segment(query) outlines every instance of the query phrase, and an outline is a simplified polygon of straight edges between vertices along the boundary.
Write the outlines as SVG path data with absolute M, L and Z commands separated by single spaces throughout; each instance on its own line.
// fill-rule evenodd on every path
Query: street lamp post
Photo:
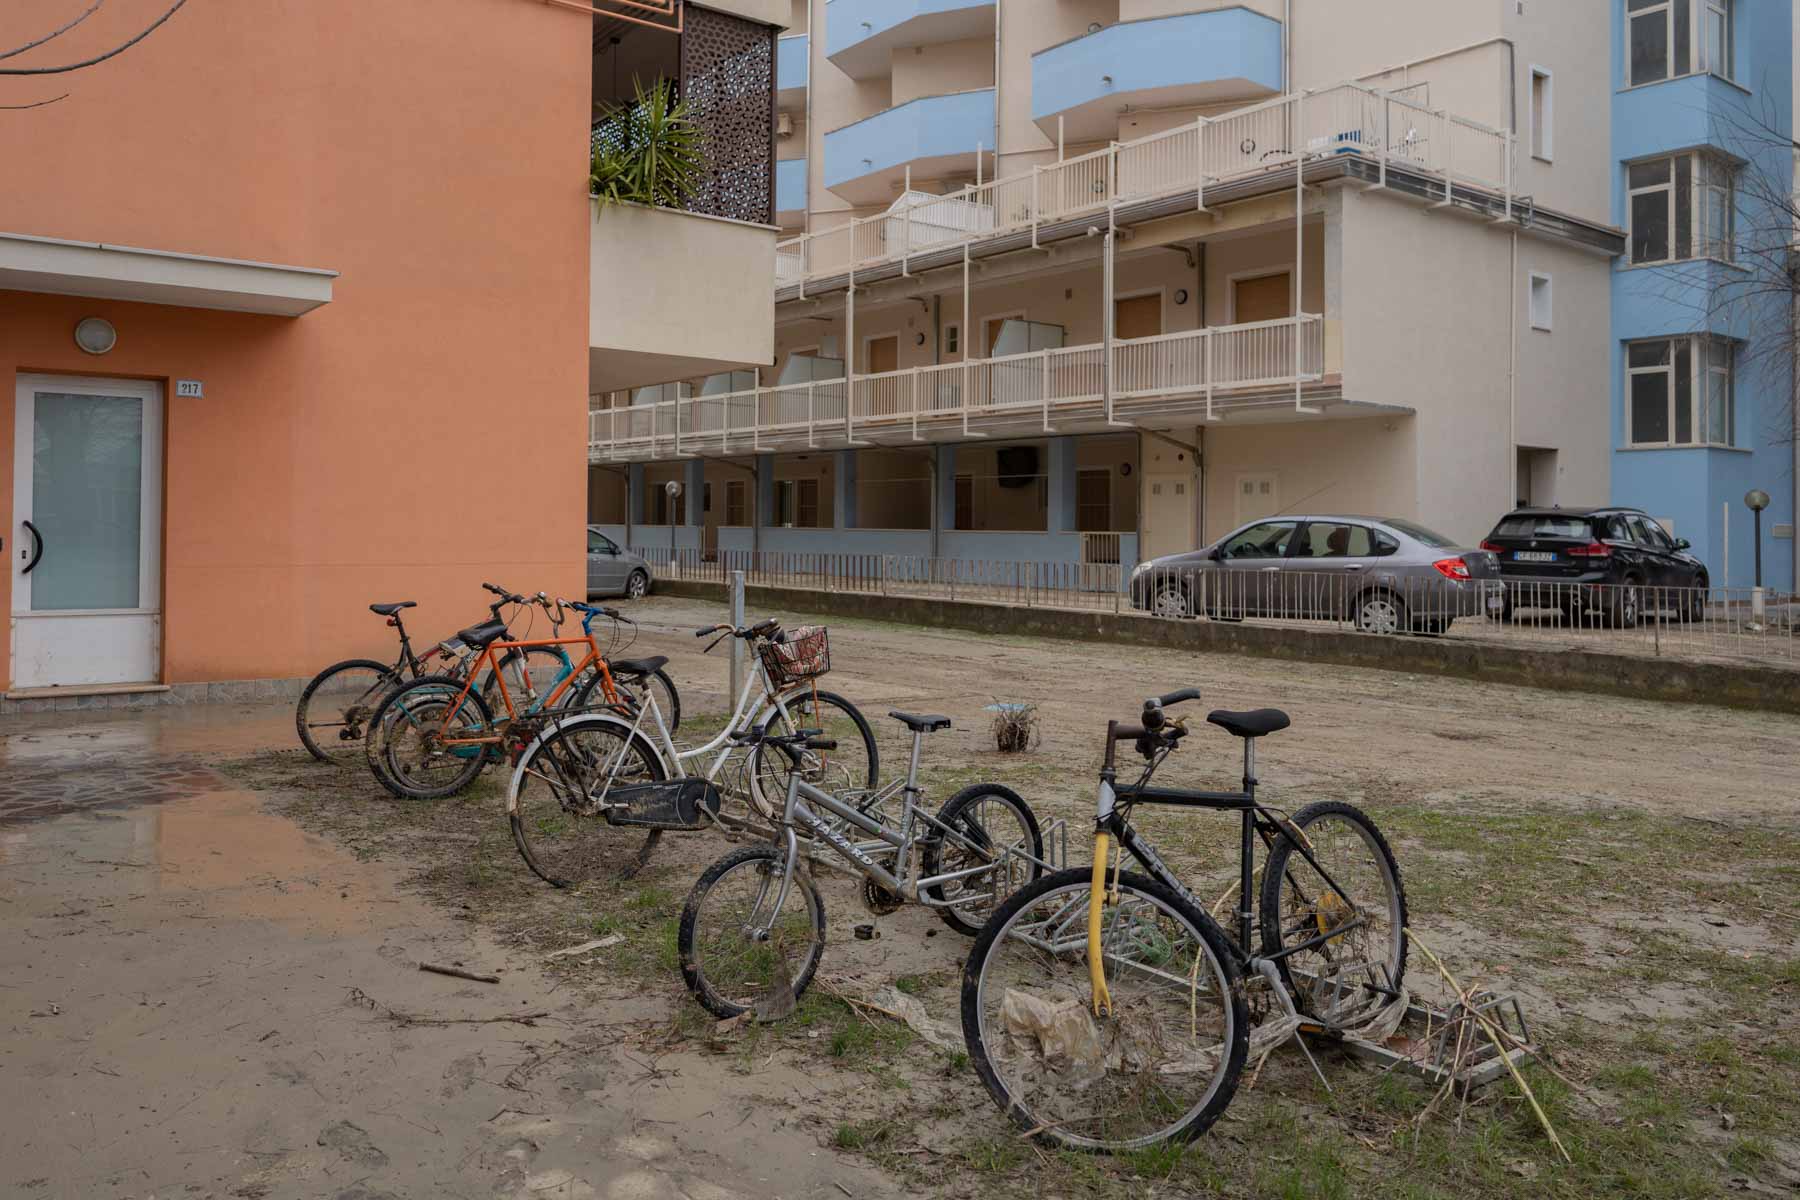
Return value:
M 1744 502 L 1753 515 L 1754 579 L 1752 595 L 1752 617 L 1754 625 L 1760 629 L 1765 619 L 1765 595 L 1763 586 L 1762 565 L 1761 515 L 1770 502 L 1770 495 L 1761 489 L 1752 489 L 1744 496 Z

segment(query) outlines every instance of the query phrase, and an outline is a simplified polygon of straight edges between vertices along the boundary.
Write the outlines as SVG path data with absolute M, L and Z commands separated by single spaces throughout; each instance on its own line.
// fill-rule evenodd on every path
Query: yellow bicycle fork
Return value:
M 1104 830 L 1096 833 L 1089 904 L 1088 953 L 1090 975 L 1092 986 L 1092 1005 L 1095 1016 L 1111 1016 L 1112 1003 L 1105 979 L 1102 942 L 1102 922 L 1107 889 L 1107 856 L 1110 836 Z

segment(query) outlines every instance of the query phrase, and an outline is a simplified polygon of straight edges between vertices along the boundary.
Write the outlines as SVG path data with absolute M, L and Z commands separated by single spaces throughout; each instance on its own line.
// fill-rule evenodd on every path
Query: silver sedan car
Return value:
M 631 599 L 639 599 L 650 592 L 652 577 L 650 567 L 643 557 L 622 547 L 596 527 L 588 526 L 587 589 L 589 595 L 623 595 Z
M 1129 582 L 1133 607 L 1167 617 L 1205 616 L 1230 620 L 1252 617 L 1347 621 L 1362 631 L 1442 633 L 1454 619 L 1496 613 L 1503 602 L 1495 554 L 1463 545 L 1406 519 L 1335 515 L 1276 516 L 1248 523 L 1208 547 L 1140 563 Z

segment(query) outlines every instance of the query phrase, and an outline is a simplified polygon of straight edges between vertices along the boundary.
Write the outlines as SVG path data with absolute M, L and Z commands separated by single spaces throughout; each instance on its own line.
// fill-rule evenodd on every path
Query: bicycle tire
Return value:
M 785 855 L 770 845 L 741 848 L 714 862 L 697 881 L 685 902 L 679 924 L 677 949 L 684 983 L 703 1007 L 723 1020 L 753 1012 L 759 1019 L 775 1019 L 791 1010 L 812 980 L 823 954 L 825 934 L 824 901 L 808 870 L 795 870 L 788 897 L 800 896 L 810 925 L 810 934 L 797 971 L 787 962 L 784 937 L 774 937 L 779 968 L 769 966 L 769 983 L 728 987 L 719 971 L 709 978 L 701 961 L 699 925 L 708 896 L 731 873 L 751 863 L 764 862 L 757 903 L 772 887 L 778 889 Z M 742 917 L 724 922 L 724 934 L 741 933 L 748 923 Z
M 1025 851 L 1035 860 L 1023 866 L 1024 878 L 1020 886 L 1034 882 L 1043 875 L 1044 848 L 1041 831 L 1034 812 L 1018 793 L 1003 785 L 989 782 L 971 785 L 956 793 L 940 809 L 937 819 L 945 825 L 958 830 L 979 846 L 991 842 L 984 825 L 963 822 L 963 814 L 984 799 L 995 798 L 1015 813 L 1025 834 Z M 993 912 L 1006 898 L 997 892 L 985 906 L 967 912 L 944 901 L 946 883 L 926 888 L 927 895 L 935 902 L 934 910 L 945 923 L 958 932 L 971 937 L 977 936 Z M 946 849 L 941 833 L 934 830 L 922 856 L 922 874 L 928 877 L 943 872 L 942 862 L 953 853 L 967 853 L 956 849 Z M 977 876 L 971 878 L 981 883 L 992 876 Z M 1017 877 L 1009 871 L 1007 883 L 1012 884 Z M 1007 896 L 1019 889 L 1015 885 L 1006 891 Z
M 1408 952 L 1405 892 L 1398 865 L 1384 836 L 1368 815 L 1349 803 L 1323 800 L 1303 807 L 1290 820 L 1304 834 L 1324 817 L 1334 817 L 1358 829 L 1362 844 L 1385 870 L 1391 887 L 1384 923 L 1393 936 L 1384 966 L 1390 977 L 1388 981 L 1370 980 L 1397 991 L 1402 986 Z M 1293 842 L 1278 836 L 1266 862 L 1259 901 L 1263 954 L 1275 959 L 1283 981 L 1299 1010 L 1329 1023 L 1330 1015 L 1319 1003 L 1315 988 L 1299 986 L 1290 966 L 1299 955 L 1277 955 L 1285 946 L 1283 910 L 1283 883 L 1302 889 L 1302 882 L 1289 874 L 1314 874 L 1303 856 L 1297 857 Z M 1317 933 L 1325 933 L 1333 906 L 1316 902 L 1309 911 L 1297 914 L 1309 922 L 1304 936 L 1295 936 L 1296 945 Z M 1308 833 L 1309 850 L 1342 886 L 1347 881 L 1348 868 L 1342 873 Z M 1293 897 L 1304 906 L 1309 903 L 1301 891 Z M 1318 950 L 1329 951 L 1334 943 L 1327 940 Z
M 673 681 L 664 670 L 659 669 L 647 677 L 614 671 L 614 681 L 622 693 L 634 694 L 633 687 L 660 686 L 659 707 L 670 736 L 678 730 L 681 718 L 680 695 Z M 605 703 L 603 695 L 595 697 L 601 686 L 601 676 L 597 670 L 590 670 L 579 691 L 568 707 L 574 709 L 596 707 Z M 646 686 L 645 679 L 654 681 Z
M 361 751 L 368 723 L 382 695 L 400 682 L 400 674 L 393 665 L 372 660 L 351 659 L 332 664 L 315 675 L 303 689 L 296 706 L 295 722 L 297 733 L 302 744 L 315 759 L 333 766 L 347 766 Z M 333 677 L 354 670 L 372 672 L 379 679 L 375 686 L 359 690 L 350 706 L 336 711 L 341 720 L 316 723 L 311 719 L 315 705 L 330 693 L 327 686 Z M 332 757 L 332 748 L 345 754 L 345 746 L 320 744 L 314 730 L 338 729 L 336 740 L 348 744 L 349 751 L 346 757 Z M 358 707 L 366 708 L 359 718 L 352 710 Z
M 451 699 L 464 692 L 465 680 L 449 675 L 427 675 L 390 691 L 378 706 L 370 725 L 382 744 L 372 763 L 377 777 L 390 792 L 402 799 L 441 799 L 463 790 L 477 777 L 490 759 L 484 746 L 460 747 L 450 752 L 461 764 L 448 782 L 431 786 L 409 781 L 399 769 L 395 751 L 395 732 L 388 728 L 390 722 L 408 721 L 423 740 L 429 740 L 431 696 L 439 696 L 438 706 L 447 708 Z M 494 730 L 492 713 L 478 691 L 471 689 L 465 694 L 459 709 L 473 705 L 480 729 L 485 733 Z M 410 695 L 425 714 L 425 720 L 414 720 L 406 706 Z
M 1209 1087 L 1196 1103 L 1180 1110 L 1176 1120 L 1141 1134 L 1111 1138 L 1080 1133 L 1093 1114 L 1058 1115 L 1037 1097 L 1021 1098 L 1002 1077 L 995 1061 L 1010 1058 L 1005 1048 L 1013 1033 L 986 1029 L 983 988 L 990 975 L 1002 972 L 1006 943 L 1023 914 L 1035 914 L 1037 905 L 1060 915 L 1046 928 L 1065 935 L 1070 919 L 1080 926 L 1059 955 L 1033 948 L 1021 959 L 1040 971 L 1062 964 L 1070 978 L 1063 995 L 1091 1013 L 1091 984 L 1087 984 L 1086 910 L 1092 882 L 1092 868 L 1082 867 L 1051 873 L 1017 892 L 1000 907 L 975 941 L 963 972 L 961 1016 L 969 1057 L 989 1094 L 1016 1125 L 1042 1142 L 1076 1150 L 1118 1152 L 1161 1143 L 1188 1141 L 1208 1129 L 1231 1102 L 1248 1052 L 1248 1020 L 1239 972 L 1226 935 L 1210 917 L 1156 881 L 1137 873 L 1120 873 L 1116 881 L 1121 902 L 1105 908 L 1115 922 L 1127 913 L 1135 923 L 1143 910 L 1125 905 L 1125 896 L 1150 904 L 1152 911 L 1186 926 L 1196 945 L 1194 975 L 1197 979 L 1204 954 L 1208 982 L 1222 1019 L 1218 1042 L 1193 1030 L 1188 1017 L 1199 991 L 1183 988 L 1188 1003 L 1175 1002 L 1173 1030 L 1188 1027 L 1193 1040 L 1207 1039 L 1189 1055 L 1217 1055 Z M 1128 1041 L 1134 1027 L 1119 1012 L 1129 1006 L 1133 1018 L 1144 1005 L 1125 997 L 1127 975 L 1110 971 L 1115 1009 L 1103 1027 L 1093 1018 L 1089 1047 L 1105 1047 L 1101 1069 L 1116 1050 L 1122 1056 L 1142 1044 Z M 1154 1072 L 1140 1071 L 1127 1084 L 1132 1088 L 1158 1087 L 1181 1073 L 1168 1071 L 1168 1060 L 1158 1060 Z M 1071 1089 L 1083 1097 L 1114 1092 L 1113 1082 L 1102 1078 Z M 1141 951 L 1145 945 L 1135 929 L 1130 946 Z M 1169 1102 L 1156 1096 L 1148 1107 L 1163 1107 Z
M 867 761 L 866 772 L 860 769 L 844 755 L 839 761 L 857 777 L 840 780 L 828 779 L 831 752 L 805 752 L 809 758 L 821 760 L 822 767 L 809 768 L 807 780 L 829 792 L 843 788 L 875 790 L 879 781 L 879 753 L 874 734 L 866 718 L 851 702 L 837 693 L 803 687 L 781 695 L 782 705 L 791 709 L 837 709 L 854 727 Z M 789 764 L 786 756 L 759 743 L 751 750 L 747 763 L 752 808 L 767 820 L 780 811 L 785 802 Z M 756 713 L 756 723 L 774 722 L 781 711 L 772 704 Z M 833 729 L 831 720 L 821 720 L 817 727 L 840 740 L 840 754 L 845 730 Z M 791 719 L 783 733 L 810 726 L 792 724 Z M 764 784 L 765 768 L 768 774 L 769 787 Z
M 599 858 L 580 851 L 580 843 L 605 836 L 596 823 L 569 812 L 563 789 L 579 789 L 584 799 L 592 783 L 571 773 L 588 766 L 589 749 L 575 747 L 575 738 L 603 732 L 636 754 L 642 770 L 627 777 L 630 783 L 660 782 L 668 778 L 663 763 L 650 742 L 619 721 L 571 718 L 545 731 L 520 758 L 508 787 L 507 814 L 515 843 L 529 868 L 541 879 L 558 888 L 574 887 L 599 874 Z M 640 846 L 630 868 L 617 874 L 626 879 L 644 865 L 663 831 L 651 829 Z M 555 846 L 556 836 L 565 830 L 547 828 L 545 823 L 559 813 L 569 820 L 568 830 L 578 835 L 566 849 Z M 542 795 L 530 799 L 531 781 L 543 780 Z M 608 832 L 613 826 L 600 822 Z

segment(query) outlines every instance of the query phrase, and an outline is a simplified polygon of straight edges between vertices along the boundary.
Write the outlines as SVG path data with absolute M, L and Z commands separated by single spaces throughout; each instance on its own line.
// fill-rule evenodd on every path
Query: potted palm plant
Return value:
M 634 83 L 635 99 L 630 104 L 614 106 L 594 127 L 590 168 L 590 191 L 602 207 L 617 203 L 636 203 L 656 207 L 682 208 L 700 187 L 705 171 L 705 132 L 690 116 L 686 102 L 677 98 L 672 82 L 661 79 L 648 88 Z

